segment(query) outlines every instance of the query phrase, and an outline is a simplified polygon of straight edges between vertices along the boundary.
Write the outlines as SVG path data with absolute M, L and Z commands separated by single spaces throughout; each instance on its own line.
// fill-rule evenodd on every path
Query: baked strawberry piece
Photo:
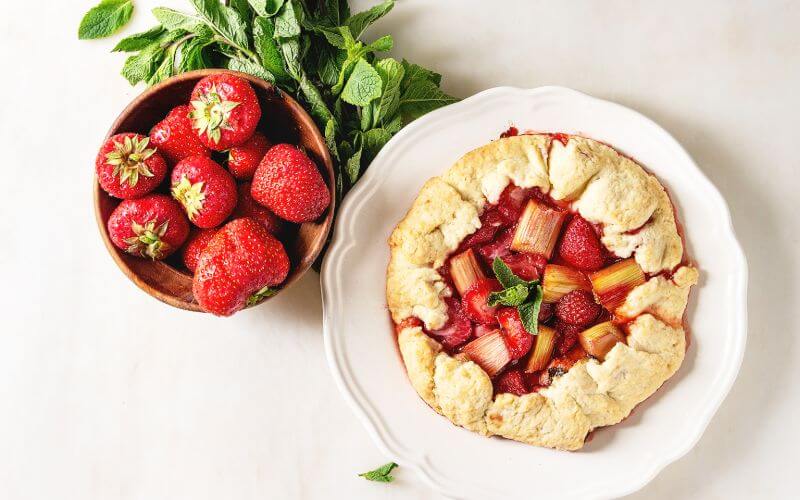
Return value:
M 195 86 L 191 95 L 191 113 L 192 127 L 202 143 L 214 151 L 223 151 L 242 144 L 252 136 L 261 117 L 261 109 L 256 94 L 249 82 L 230 73 L 217 73 L 201 79 Z
M 597 318 L 601 311 L 601 306 L 596 303 L 592 294 L 584 290 L 573 290 L 561 298 L 555 306 L 555 314 L 558 319 L 566 323 L 578 326 L 588 326 Z
M 490 324 L 498 322 L 495 317 L 498 307 L 488 305 L 488 298 L 491 293 L 502 290 L 501 286 L 497 280 L 484 278 L 478 280 L 467 289 L 463 297 L 466 314 L 470 320 L 482 324 Z
M 270 141 L 263 135 L 256 131 L 250 138 L 241 145 L 232 147 L 228 153 L 228 169 L 238 180 L 251 180 L 257 168 L 262 159 L 272 145 Z
M 437 339 L 445 346 L 449 348 L 455 348 L 469 340 L 472 335 L 472 325 L 464 312 L 461 304 L 457 299 L 451 298 L 444 298 L 448 312 L 448 320 L 440 329 L 428 332 L 429 334 Z
M 202 156 L 193 156 L 181 160 L 172 171 L 171 179 L 172 183 L 171 190 L 172 195 L 184 208 L 190 220 L 197 226 L 201 228 L 210 228 L 218 226 L 230 216 L 237 204 L 237 187 L 232 175 L 210 158 Z
M 533 344 L 533 337 L 525 328 L 522 322 L 517 308 L 509 307 L 504 307 L 498 311 L 497 318 L 502 328 L 502 332 L 508 348 L 510 357 L 513 360 L 519 359 L 529 352 Z
M 603 267 L 605 260 L 605 254 L 599 238 L 593 226 L 579 215 L 575 214 L 564 229 L 559 245 L 558 252 L 562 260 L 571 266 L 582 271 L 597 271 Z
M 156 124 L 151 130 L 149 135 L 151 145 L 155 146 L 168 162 L 174 165 L 183 159 L 190 156 L 210 156 L 211 152 L 200 140 L 192 128 L 192 124 L 189 116 L 192 109 L 190 105 L 181 105 L 172 109 L 163 120 Z
M 520 370 L 508 370 L 501 374 L 497 381 L 496 386 L 498 393 L 509 393 L 521 396 L 529 392 L 527 386 L 527 384 Z
M 313 221 L 319 218 L 330 204 L 330 192 L 315 164 L 305 153 L 296 147 L 288 144 L 279 144 L 272 147 L 263 158 L 254 175 L 251 192 L 254 199 L 259 203 L 267 207 L 280 217 L 291 222 L 300 223 Z
M 138 199 L 124 200 L 117 206 L 110 216 L 107 224 L 109 235 L 114 245 L 132 255 L 157 260 L 163 259 L 175 252 L 186 240 L 189 234 L 190 227 L 181 207 L 176 201 L 165 195 L 153 194 Z
M 193 282 L 193 294 L 203 310 L 219 316 L 228 316 L 275 293 L 274 287 L 281 284 L 286 278 L 290 269 L 290 260 L 281 242 L 271 235 L 260 223 L 248 218 L 241 218 L 229 222 L 214 235 L 200 254 Z
M 168 168 L 164 159 L 150 143 L 149 137 L 134 133 L 122 133 L 110 137 L 102 146 L 96 158 L 95 166 L 98 179 L 101 188 L 113 197 L 124 199 L 139 198 L 153 191 L 162 181 L 166 175 Z
M 279 235 L 284 226 L 284 222 L 280 219 L 270 210 L 253 199 L 251 193 L 251 183 L 247 182 L 239 185 L 237 189 L 238 193 L 238 202 L 235 210 L 233 214 L 233 218 L 249 217 L 254 219 L 261 223 L 268 231 L 274 235 Z
M 181 249 L 181 257 L 183 262 L 187 269 L 194 273 L 196 269 L 200 254 L 205 248 L 210 240 L 216 233 L 218 229 L 197 229 L 192 231 L 188 239 Z

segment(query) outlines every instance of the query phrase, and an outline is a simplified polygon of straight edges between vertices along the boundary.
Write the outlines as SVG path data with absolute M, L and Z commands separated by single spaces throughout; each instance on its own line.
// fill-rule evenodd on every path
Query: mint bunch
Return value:
M 515 275 L 505 262 L 499 258 L 495 258 L 492 265 L 495 276 L 503 287 L 502 291 L 490 293 L 487 303 L 491 306 L 503 305 L 517 308 L 524 327 L 531 335 L 538 335 L 538 318 L 543 296 L 543 290 L 539 280 L 527 281 Z
M 206 68 L 226 68 L 251 74 L 273 83 L 280 89 L 298 97 L 324 134 L 337 167 L 336 192 L 339 199 L 357 181 L 374 157 L 393 135 L 412 120 L 434 109 L 457 100 L 439 89 L 441 75 L 412 63 L 378 56 L 392 49 L 394 40 L 388 34 L 370 42 L 362 40 L 364 31 L 393 8 L 395 0 L 387 0 L 363 12 L 351 14 L 347 0 L 232 0 L 222 3 L 217 0 L 190 0 L 194 12 L 182 12 L 167 8 L 157 8 L 152 11 L 159 24 L 148 30 L 125 38 L 112 50 L 130 53 L 122 68 L 122 75 L 132 84 L 143 82 L 151 86 L 177 73 Z M 92 38 L 109 35 L 126 22 L 132 10 L 131 0 L 104 0 L 92 10 Z

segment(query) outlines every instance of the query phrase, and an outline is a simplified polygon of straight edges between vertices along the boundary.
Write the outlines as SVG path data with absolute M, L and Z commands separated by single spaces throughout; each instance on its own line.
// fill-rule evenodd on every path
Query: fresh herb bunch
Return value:
M 492 306 L 503 305 L 517 308 L 525 330 L 534 335 L 538 335 L 538 318 L 543 296 L 543 290 L 539 280 L 526 281 L 513 273 L 506 263 L 499 258 L 495 258 L 492 267 L 496 277 L 503 287 L 502 291 L 491 293 L 488 297 L 488 304 Z
M 124 63 L 122 74 L 132 85 L 141 82 L 153 85 L 177 73 L 206 68 L 226 68 L 251 74 L 273 83 L 279 88 L 298 97 L 322 131 L 337 167 L 336 191 L 338 199 L 355 183 L 375 156 L 394 134 L 413 119 L 456 100 L 439 89 L 441 75 L 411 63 L 376 56 L 393 48 L 393 38 L 387 35 L 368 43 L 361 40 L 364 31 L 393 8 L 395 0 L 387 0 L 365 11 L 351 15 L 347 0 L 230 0 L 222 3 L 218 0 L 190 0 L 195 12 L 186 13 L 167 8 L 154 8 L 153 13 L 160 24 L 148 30 L 125 38 L 112 50 L 132 53 Z M 100 5 L 116 16 L 114 20 L 93 19 L 101 25 L 93 37 L 107 36 L 130 18 L 131 0 L 103 0 Z M 118 15 L 122 4 L 126 5 L 125 16 Z

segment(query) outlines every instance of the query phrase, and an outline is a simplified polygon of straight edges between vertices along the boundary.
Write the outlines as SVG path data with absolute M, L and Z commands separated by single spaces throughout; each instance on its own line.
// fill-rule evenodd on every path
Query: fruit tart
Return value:
M 429 406 L 455 424 L 487 436 L 495 435 L 535 445 L 565 450 L 580 450 L 592 430 L 619 423 L 679 369 L 688 343 L 684 315 L 691 286 L 697 283 L 698 272 L 688 261 L 675 211 L 664 186 L 641 166 L 609 146 L 589 138 L 563 134 L 506 135 L 465 155 L 441 176 L 428 180 L 389 240 L 391 255 L 387 271 L 387 300 L 397 334 L 397 342 L 412 386 Z

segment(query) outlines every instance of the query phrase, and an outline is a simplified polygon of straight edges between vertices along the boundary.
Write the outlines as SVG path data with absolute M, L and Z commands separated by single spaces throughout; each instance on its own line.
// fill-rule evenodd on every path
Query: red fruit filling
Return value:
M 521 396 L 529 392 L 527 388 L 527 384 L 520 370 L 508 370 L 501 374 L 498 379 L 495 386 L 497 393 L 509 393 Z
M 558 319 L 566 323 L 584 327 L 592 324 L 599 314 L 601 310 L 601 306 L 595 302 L 593 295 L 589 292 L 584 290 L 573 290 L 562 297 L 555 306 L 555 314 Z
M 497 319 L 501 326 L 511 359 L 516 360 L 521 358 L 530 351 L 533 344 L 534 337 L 525 329 L 516 308 L 506 307 L 499 310 L 497 314 Z
M 497 306 L 488 306 L 488 298 L 490 293 L 502 290 L 500 283 L 496 280 L 492 279 L 480 279 L 468 288 L 463 297 L 463 302 L 465 311 L 468 318 L 476 323 L 485 324 L 489 324 L 496 323 L 495 315 L 497 310 Z
M 461 304 L 457 299 L 451 298 L 446 298 L 445 301 L 447 305 L 448 313 L 448 319 L 444 326 L 437 330 L 431 331 L 428 333 L 438 340 L 447 348 L 454 348 L 466 342 L 471 337 L 472 331 L 472 324 L 465 314 Z

